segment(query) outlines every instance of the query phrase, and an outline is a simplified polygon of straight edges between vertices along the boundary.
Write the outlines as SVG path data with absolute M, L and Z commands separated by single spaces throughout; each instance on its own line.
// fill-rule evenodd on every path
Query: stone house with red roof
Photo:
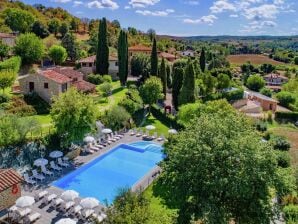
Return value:
M 0 169 L 0 211 L 10 207 L 15 204 L 15 202 L 21 195 L 21 184 L 23 180 L 23 179 L 15 170 L 11 169 Z
M 288 82 L 288 78 L 282 75 L 278 74 L 271 73 L 271 74 L 266 75 L 265 74 L 264 79 L 266 83 L 266 87 L 276 92 L 279 92 L 281 90 L 281 86 L 286 83 Z
M 38 94 L 41 98 L 45 100 L 46 102 L 51 103 L 52 97 L 64 92 L 71 87 L 75 87 L 80 91 L 86 93 L 94 91 L 96 86 L 90 83 L 83 80 L 83 74 L 80 72 L 67 67 L 56 67 L 49 69 L 44 70 L 40 70 L 35 74 L 30 74 L 23 76 L 19 78 L 20 91 L 24 94 L 29 94 L 34 92 Z

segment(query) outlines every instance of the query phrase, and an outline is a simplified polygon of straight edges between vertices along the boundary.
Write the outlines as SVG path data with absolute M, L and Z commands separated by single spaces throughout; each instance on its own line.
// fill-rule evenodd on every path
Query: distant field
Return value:
M 280 62 L 274 60 L 269 58 L 268 56 L 253 54 L 244 54 L 240 55 L 231 55 L 227 57 L 228 61 L 232 64 L 241 65 L 249 61 L 252 63 L 250 64 L 258 65 L 262 64 L 267 63 L 275 65 L 285 65 L 284 63 Z

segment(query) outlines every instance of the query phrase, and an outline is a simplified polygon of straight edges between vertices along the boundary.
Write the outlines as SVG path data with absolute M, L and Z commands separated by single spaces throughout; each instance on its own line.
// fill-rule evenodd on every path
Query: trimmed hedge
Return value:
M 298 121 L 298 112 L 276 112 L 275 115 L 275 119 L 280 121 L 284 120 L 294 122 Z
M 155 117 L 167 126 L 178 130 L 182 128 L 182 126 L 178 124 L 174 116 L 170 115 L 166 115 L 163 110 L 164 109 L 160 109 L 157 105 L 153 105 L 151 108 L 151 111 L 154 117 Z

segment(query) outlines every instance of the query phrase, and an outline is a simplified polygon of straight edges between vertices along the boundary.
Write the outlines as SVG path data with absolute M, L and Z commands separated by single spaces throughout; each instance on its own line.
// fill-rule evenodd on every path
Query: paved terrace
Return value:
M 51 177 L 47 176 L 46 180 L 39 183 L 37 186 L 31 187 L 24 185 L 22 191 L 22 196 L 28 195 L 31 196 L 35 196 L 39 192 L 46 190 L 50 194 L 54 193 L 59 197 L 63 192 L 63 190 L 53 186 L 50 186 L 52 182 L 71 172 L 81 166 L 97 158 L 97 157 L 106 153 L 120 144 L 127 144 L 139 141 L 142 141 L 142 137 L 130 136 L 127 132 L 123 138 L 109 145 L 100 151 L 93 154 L 79 156 L 74 160 L 73 165 L 69 168 L 63 168 L 63 171 L 59 173 L 55 171 L 55 176 Z M 83 223 L 76 218 L 62 212 L 57 211 L 48 204 L 42 205 L 41 199 L 40 201 L 35 203 L 31 208 L 32 210 L 31 214 L 37 212 L 41 214 L 41 218 L 34 223 L 39 224 L 48 224 L 56 222 L 62 218 L 66 218 L 68 217 L 78 221 L 78 223 Z M 132 191 L 143 190 L 149 186 L 157 176 L 160 172 L 160 168 L 157 166 L 153 169 L 139 181 L 139 182 L 132 186 Z M 102 204 L 94 210 L 98 213 L 104 212 L 106 206 Z M 0 215 L 0 220 L 6 218 L 8 214 L 4 213 L 5 214 Z M 74 201 L 78 204 L 82 198 L 79 198 Z M 157 143 L 157 141 L 151 141 Z

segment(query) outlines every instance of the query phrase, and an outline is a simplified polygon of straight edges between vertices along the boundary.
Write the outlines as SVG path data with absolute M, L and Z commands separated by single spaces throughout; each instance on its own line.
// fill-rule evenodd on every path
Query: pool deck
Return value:
M 26 195 L 33 196 L 39 192 L 45 190 L 50 194 L 54 193 L 59 197 L 63 191 L 62 189 L 52 186 L 52 182 L 57 180 L 78 168 L 79 167 L 86 164 L 100 156 L 108 152 L 115 147 L 120 144 L 129 144 L 135 142 L 142 141 L 142 137 L 130 136 L 127 132 L 123 138 L 109 145 L 102 150 L 93 154 L 79 156 L 73 161 L 73 165 L 69 168 L 64 168 L 61 173 L 55 173 L 55 176 L 51 177 L 47 177 L 45 181 L 39 182 L 39 184 L 33 187 L 29 187 L 24 185 L 22 189 L 22 196 Z M 40 224 L 48 224 L 57 222 L 59 219 L 68 217 L 78 221 L 78 223 L 85 223 L 80 221 L 76 218 L 74 218 L 62 212 L 57 211 L 48 205 L 41 205 L 40 201 L 29 208 L 33 209 L 31 213 L 37 212 L 41 214 L 41 218 L 33 223 Z M 156 166 L 147 174 L 140 180 L 136 184 L 132 186 L 132 191 L 144 190 L 150 185 L 160 172 L 160 167 Z M 104 212 L 106 206 L 102 204 L 95 209 L 96 213 Z M 151 141 L 158 144 L 160 144 L 164 142 Z M 7 213 L 2 218 L 0 213 L 0 219 L 7 217 Z M 78 204 L 81 199 L 80 198 L 75 200 Z

